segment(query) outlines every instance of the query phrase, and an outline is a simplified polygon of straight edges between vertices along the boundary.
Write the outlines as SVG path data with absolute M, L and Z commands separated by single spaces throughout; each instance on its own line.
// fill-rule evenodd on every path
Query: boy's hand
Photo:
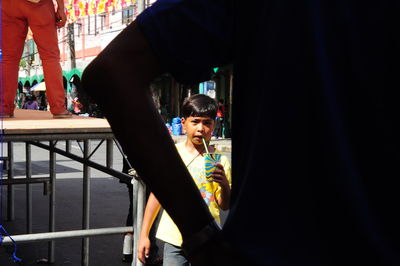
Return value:
M 220 163 L 215 163 L 216 168 L 212 174 L 211 177 L 212 177 L 211 181 L 218 183 L 221 187 L 221 188 L 225 189 L 230 188 L 228 179 L 227 178 L 225 174 L 224 168 L 222 164 Z
M 137 255 L 138 259 L 143 263 L 145 264 L 146 263 L 146 259 L 149 258 L 150 254 L 150 248 L 151 246 L 150 239 L 147 237 L 143 238 L 140 238 L 138 246 Z
M 217 203 L 222 210 L 228 210 L 230 206 L 230 185 L 225 173 L 224 167 L 221 163 L 217 163 L 215 164 L 216 168 L 214 171 L 211 176 L 212 177 L 211 181 L 218 183 L 221 188 L 221 193 L 219 197 L 217 199 Z

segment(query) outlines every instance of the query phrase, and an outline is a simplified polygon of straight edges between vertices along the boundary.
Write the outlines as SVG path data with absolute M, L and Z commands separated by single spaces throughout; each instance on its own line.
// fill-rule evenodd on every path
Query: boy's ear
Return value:
M 186 134 L 186 130 L 185 123 L 186 119 L 183 117 L 181 119 L 182 130 L 182 134 Z

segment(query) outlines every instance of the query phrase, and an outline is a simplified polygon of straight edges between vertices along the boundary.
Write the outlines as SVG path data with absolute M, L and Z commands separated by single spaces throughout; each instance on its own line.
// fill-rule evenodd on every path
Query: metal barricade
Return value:
M 135 179 L 127 174 L 112 168 L 113 160 L 113 147 L 114 141 L 124 158 L 127 159 L 117 141 L 114 139 L 112 134 L 86 134 L 64 135 L 63 134 L 48 136 L 29 136 L 30 140 L 26 140 L 23 136 L 4 137 L 8 144 L 7 151 L 9 156 L 0 158 L 3 162 L 7 162 L 8 168 L 8 179 L 3 179 L 2 184 L 7 186 L 7 220 L 14 220 L 14 200 L 13 185 L 18 184 L 26 184 L 27 206 L 26 216 L 27 222 L 27 234 L 10 236 L 18 243 L 49 241 L 48 254 L 48 263 L 55 263 L 54 250 L 54 241 L 57 239 L 78 238 L 82 238 L 82 266 L 89 266 L 89 237 L 122 234 L 129 232 L 136 232 L 134 235 L 133 252 L 134 258 L 131 265 L 143 265 L 137 258 L 136 253 L 143 216 L 145 200 L 145 185 L 141 180 Z M 134 226 L 93 229 L 89 229 L 90 205 L 90 168 L 94 168 L 119 179 L 125 182 L 132 182 L 133 186 L 133 203 L 134 209 L 133 222 Z M 83 164 L 83 201 L 82 230 L 76 230 L 55 232 L 55 201 L 56 171 L 55 167 L 56 159 L 56 153 Z M 49 193 L 49 232 L 32 234 L 32 191 L 30 185 L 35 183 L 43 183 L 44 187 L 45 193 Z M 32 145 L 45 149 L 49 151 L 49 177 L 32 178 L 31 157 L 31 147 Z M 26 178 L 13 179 L 13 142 L 25 142 L 26 146 Z M 107 148 L 106 157 L 106 166 L 99 164 L 90 159 L 103 142 L 106 141 Z M 70 152 L 70 140 L 83 140 L 82 157 Z M 90 139 L 101 139 L 100 143 L 91 151 Z M 56 147 L 57 142 L 61 140 L 66 141 L 65 150 Z M 2 244 L 7 245 L 12 243 L 11 239 L 7 236 L 3 239 Z M 42 143 L 45 140 L 48 144 Z

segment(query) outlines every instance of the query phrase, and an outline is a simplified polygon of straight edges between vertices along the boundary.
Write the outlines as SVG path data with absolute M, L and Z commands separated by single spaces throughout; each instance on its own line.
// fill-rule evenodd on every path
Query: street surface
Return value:
M 91 169 L 91 207 L 90 228 L 116 227 L 125 226 L 129 203 L 128 192 L 126 185 L 119 182 L 119 180 L 95 169 Z M 81 229 L 82 223 L 82 164 L 57 154 L 56 169 L 56 231 L 77 230 Z M 90 265 L 97 266 L 107 266 L 130 265 L 121 261 L 123 236 L 114 236 L 94 237 L 90 238 Z M 25 185 L 14 185 L 15 201 L 15 221 L 6 221 L 6 190 L 4 187 L 2 195 L 3 225 L 10 235 L 26 234 Z M 48 232 L 48 195 L 43 195 L 43 184 L 33 184 L 33 233 Z M 68 239 L 64 240 L 57 240 L 55 246 L 55 265 L 81 265 L 81 239 Z M 24 261 L 19 265 L 37 265 L 37 261 L 47 257 L 47 242 L 35 242 L 31 243 L 19 244 L 17 254 Z M 48 151 L 32 146 L 32 177 L 41 177 L 48 176 Z M 15 178 L 25 178 L 25 143 L 14 143 L 14 169 Z M 11 260 L 12 246 L 0 246 L 0 266 L 15 265 Z M 105 164 L 106 160 L 105 144 L 103 144 L 92 158 L 96 162 Z M 113 168 L 117 170 L 122 170 L 122 157 L 115 145 Z M 230 140 L 213 141 L 218 144 L 227 156 L 231 158 Z M 82 154 L 77 141 L 71 144 L 72 153 Z M 92 141 L 92 151 L 100 141 Z M 62 148 L 65 142 L 58 142 L 57 147 Z M 185 140 L 183 136 L 174 138 L 179 141 Z M 6 151 L 6 144 L 3 144 L 3 151 Z M 2 178 L 6 178 L 5 173 Z

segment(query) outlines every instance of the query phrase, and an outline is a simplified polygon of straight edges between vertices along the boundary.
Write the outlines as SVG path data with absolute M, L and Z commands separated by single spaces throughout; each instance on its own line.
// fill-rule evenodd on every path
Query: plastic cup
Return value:
M 210 154 L 212 153 L 204 153 L 203 156 L 204 156 L 205 164 L 205 168 L 206 178 L 208 179 L 212 178 L 211 176 L 214 171 L 216 168 L 215 164 L 218 162 L 220 162 L 221 156 L 221 154 L 216 153 Z

